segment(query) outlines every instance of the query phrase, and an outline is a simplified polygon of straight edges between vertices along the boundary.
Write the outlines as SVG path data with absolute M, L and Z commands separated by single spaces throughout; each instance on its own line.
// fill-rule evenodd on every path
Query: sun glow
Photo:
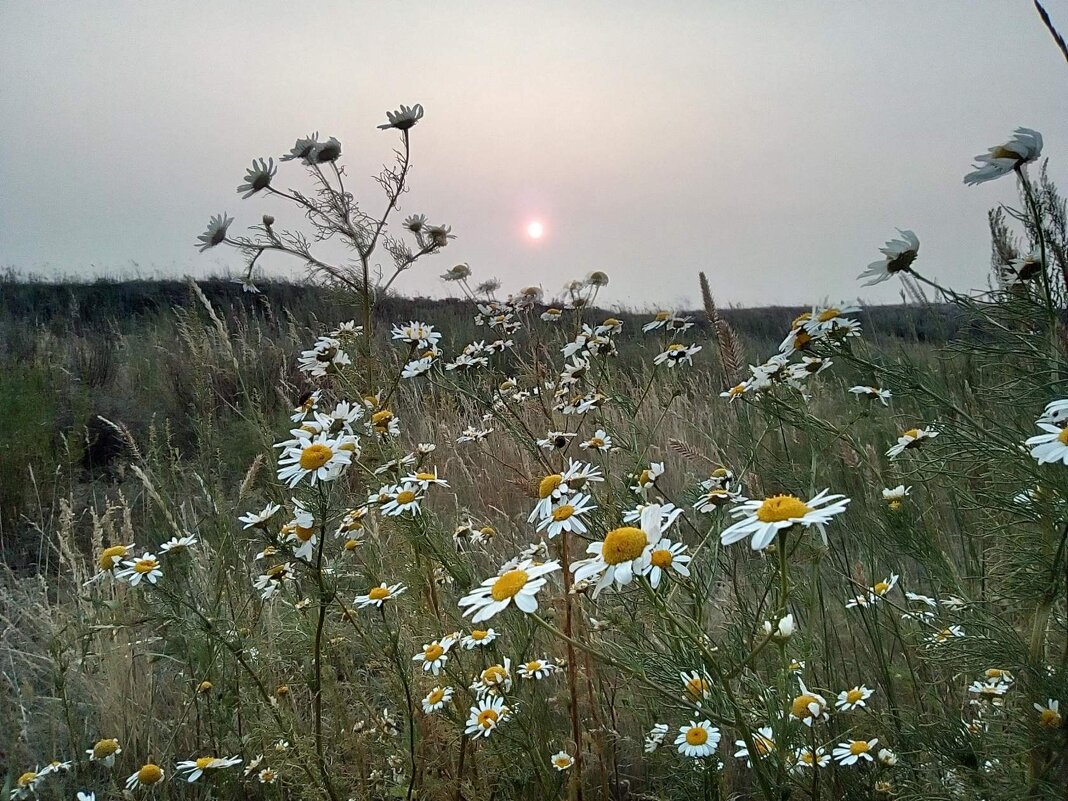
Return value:
M 544 234 L 544 226 L 542 222 L 535 220 L 527 224 L 527 234 L 532 239 L 540 239 Z

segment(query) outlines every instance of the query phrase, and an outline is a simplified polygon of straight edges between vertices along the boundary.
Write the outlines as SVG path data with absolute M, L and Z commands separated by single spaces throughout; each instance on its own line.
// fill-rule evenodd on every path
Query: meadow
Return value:
M 917 236 L 898 231 L 860 277 L 902 282 L 903 305 L 862 309 L 843 303 L 783 309 L 720 309 L 704 275 L 693 275 L 704 301 L 699 311 L 598 308 L 609 275 L 595 270 L 555 293 L 536 286 L 508 291 L 467 264 L 448 266 L 449 229 L 396 210 L 407 187 L 408 143 L 423 110 L 401 108 L 384 127 L 400 137 L 396 162 L 380 173 L 386 212 L 369 213 L 345 190 L 337 140 L 300 139 L 284 160 L 302 162 L 315 191 L 283 190 L 273 160 L 254 162 L 242 190 L 299 206 L 313 235 L 278 230 L 272 217 L 239 234 L 226 214 L 211 219 L 200 248 L 228 248 L 248 266 L 240 282 L 0 282 L 0 393 L 7 403 L 0 455 L 2 733 L 0 754 L 11 799 L 122 798 L 528 799 L 805 798 L 1022 799 L 1067 797 L 1068 737 L 1060 702 L 1068 701 L 1066 305 L 1068 252 L 1065 205 L 1040 165 L 1041 137 L 1024 129 L 980 158 L 967 183 L 1018 182 L 1020 205 L 992 210 L 990 292 L 965 296 L 926 277 Z M 266 251 L 287 253 L 309 267 L 308 283 L 263 281 L 256 261 Z M 406 271 L 435 271 L 459 297 L 445 302 L 402 297 Z M 314 245 L 327 237 L 347 242 L 354 256 L 342 265 L 318 259 Z

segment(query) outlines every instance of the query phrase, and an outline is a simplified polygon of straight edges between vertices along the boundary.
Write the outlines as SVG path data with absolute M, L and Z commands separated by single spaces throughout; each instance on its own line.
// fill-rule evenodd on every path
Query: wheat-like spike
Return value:
M 736 380 L 742 375 L 745 360 L 740 341 L 736 333 L 727 321 L 721 319 L 720 324 L 717 328 L 717 336 L 720 342 L 721 356 L 724 365 L 731 380 Z
M 674 452 L 691 461 L 697 461 L 705 458 L 696 448 L 680 440 L 673 438 L 669 439 L 667 447 Z
M 251 464 L 240 486 L 238 496 L 239 500 L 244 500 L 247 496 L 254 483 L 259 472 L 265 460 L 263 453 L 257 455 Z
M 708 320 L 718 329 L 721 321 L 711 293 L 710 286 L 706 276 L 704 272 L 699 272 L 699 281 L 704 309 Z
M 137 461 L 144 461 L 144 457 L 137 445 L 135 440 L 129 429 L 123 424 L 114 422 L 98 414 L 96 418 L 113 429 L 118 433 Z

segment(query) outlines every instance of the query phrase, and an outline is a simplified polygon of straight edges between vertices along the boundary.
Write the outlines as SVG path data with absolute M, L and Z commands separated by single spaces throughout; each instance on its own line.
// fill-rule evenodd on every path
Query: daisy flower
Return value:
M 814 752 L 811 748 L 805 747 L 797 750 L 795 754 L 795 765 L 799 768 L 823 768 L 828 766 L 831 761 L 831 757 L 823 747 L 817 747 Z
M 650 584 L 654 589 L 658 588 L 662 578 L 670 569 L 682 576 L 690 576 L 688 565 L 692 558 L 687 552 L 686 546 L 681 543 L 673 543 L 670 539 L 662 538 L 653 545 L 648 558 L 648 563 L 640 574 L 647 578 Z
M 557 665 L 545 659 L 535 659 L 522 664 L 518 667 L 517 672 L 521 678 L 533 680 L 541 680 L 546 678 L 553 674 L 558 669 Z
M 724 488 L 712 487 L 707 490 L 704 495 L 700 496 L 692 507 L 701 514 L 710 514 L 729 503 L 744 500 L 740 494 Z
M 248 513 L 240 517 L 239 521 L 245 524 L 243 529 L 256 528 L 264 528 L 266 523 L 276 515 L 282 508 L 280 504 L 269 503 L 264 509 L 257 513 Z
M 795 632 L 795 622 L 792 613 L 782 617 L 776 625 L 769 621 L 765 621 L 763 626 L 766 636 L 770 637 L 777 642 L 784 642 L 790 638 Z
M 587 529 L 582 517 L 598 507 L 589 503 L 591 497 L 578 492 L 561 504 L 554 507 L 549 514 L 538 523 L 536 530 L 541 531 L 545 530 L 550 539 L 564 532 L 585 533 Z
M 1007 693 L 1010 685 L 999 681 L 987 681 L 975 680 L 968 688 L 968 692 L 979 695 L 980 699 L 997 703 L 1001 703 L 1000 699 Z
M 184 535 L 182 536 L 176 536 L 161 544 L 160 549 L 161 553 L 175 553 L 192 548 L 199 541 L 194 537 L 190 535 Z
M 523 560 L 513 567 L 489 579 L 458 602 L 460 608 L 467 607 L 463 615 L 472 615 L 472 621 L 476 623 L 490 618 L 507 608 L 513 601 L 517 608 L 526 613 L 533 613 L 537 608 L 537 593 L 546 582 L 544 576 L 559 569 L 560 565 L 556 560 L 536 565 L 530 560 Z
M 184 774 L 187 782 L 191 783 L 196 781 L 208 771 L 232 767 L 242 762 L 240 757 L 219 758 L 211 756 L 205 756 L 192 760 L 177 762 L 176 773 Z
M 612 450 L 613 442 L 611 437 L 602 429 L 598 429 L 592 437 L 580 444 L 580 449 L 593 449 L 605 452 Z
M 625 526 L 609 530 L 602 541 L 591 543 L 586 550 L 592 557 L 572 563 L 571 567 L 577 581 L 600 577 L 593 591 L 594 598 L 605 588 L 614 583 L 618 589 L 631 582 L 635 575 L 640 575 L 648 566 L 653 545 L 662 539 L 661 507 L 657 504 L 648 504 L 641 512 L 640 527 Z
M 870 740 L 851 740 L 841 743 L 833 749 L 832 756 L 839 765 L 850 766 L 862 760 L 874 762 L 871 752 L 877 743 L 878 739 Z
M 643 325 L 642 330 L 645 333 L 664 327 L 672 316 L 671 312 L 661 310 L 657 312 L 653 320 Z
M 866 706 L 866 701 L 874 694 L 874 690 L 870 689 L 863 685 L 860 685 L 848 690 L 844 690 L 839 693 L 836 700 L 836 707 L 840 712 L 852 711 Z
M 125 558 L 133 551 L 135 544 L 131 543 L 128 545 L 116 545 L 108 547 L 101 552 L 97 560 L 97 564 L 101 571 L 105 572 L 114 571 L 114 569 L 121 566 Z
M 122 753 L 121 747 L 117 738 L 104 738 L 96 742 L 86 753 L 91 761 L 99 762 L 109 768 L 114 766 L 116 756 Z
M 388 516 L 397 516 L 407 513 L 418 515 L 421 511 L 420 504 L 423 499 L 422 490 L 419 484 L 407 482 L 388 489 L 385 493 L 387 499 L 380 507 L 381 512 Z
M 392 326 L 392 339 L 408 343 L 418 348 L 426 349 L 436 346 L 441 338 L 441 333 L 434 330 L 434 326 L 419 321 L 410 321 L 406 324 Z
M 728 545 L 751 536 L 751 549 L 762 550 L 771 544 L 779 532 L 799 525 L 808 528 L 813 526 L 825 536 L 824 526 L 835 516 L 845 511 L 850 500 L 842 495 L 829 495 L 826 488 L 806 503 L 796 496 L 788 495 L 779 495 L 760 500 L 748 500 L 732 511 L 732 516 L 740 519 L 720 534 L 722 544 Z
M 117 579 L 128 581 L 131 586 L 136 586 L 143 580 L 147 580 L 151 584 L 155 584 L 163 574 L 158 560 L 154 554 L 145 552 L 141 558 L 123 561 L 123 569 L 114 574 Z
M 710 697 L 711 693 L 711 679 L 707 673 L 700 673 L 695 670 L 688 672 L 680 672 L 680 679 L 688 696 L 695 701 L 699 702 Z
M 904 230 L 898 229 L 900 239 L 890 239 L 880 251 L 885 255 L 883 259 L 871 263 L 864 272 L 859 275 L 857 279 L 870 279 L 863 282 L 865 286 L 871 286 L 888 280 L 897 273 L 909 271 L 911 266 L 918 254 L 919 241 L 915 233 L 910 230 Z
M 257 774 L 258 781 L 262 784 L 274 784 L 278 777 L 278 773 L 271 768 L 267 767 L 260 770 Z
M 1059 710 L 1059 700 L 1053 699 L 1048 699 L 1045 705 L 1034 703 L 1033 707 L 1039 714 L 1039 725 L 1048 728 L 1060 728 L 1062 723 L 1062 716 Z
M 254 588 L 260 591 L 262 600 L 269 600 L 281 590 L 283 586 L 295 580 L 295 574 L 291 563 L 286 562 L 274 565 L 254 581 Z
M 640 494 L 652 487 L 660 476 L 664 474 L 664 464 L 653 462 L 648 468 L 644 469 L 636 475 L 635 484 L 630 488 L 635 492 Z
M 225 213 L 212 216 L 205 232 L 197 237 L 197 241 L 199 242 L 198 249 L 203 252 L 222 243 L 226 238 L 228 229 L 234 220 Z
M 801 693 L 792 700 L 790 708 L 790 717 L 798 720 L 810 727 L 816 722 L 827 719 L 827 703 L 825 697 L 807 689 L 803 681 L 799 681 Z
M 146 763 L 136 772 L 130 775 L 126 781 L 126 790 L 135 790 L 144 787 L 150 787 L 160 782 L 164 777 L 164 772 L 159 766 L 153 763 Z
M 341 438 L 335 439 L 324 433 L 311 437 L 299 437 L 295 440 L 280 444 L 284 449 L 278 463 L 278 479 L 293 489 L 303 478 L 308 477 L 312 486 L 319 481 L 331 481 L 337 478 L 351 461 L 351 449 L 342 446 L 350 445 L 351 438 Z
M 382 130 L 393 128 L 404 131 L 411 129 L 424 115 L 423 107 L 419 103 L 411 107 L 401 105 L 398 111 L 387 112 L 387 123 L 379 125 L 378 128 Z
M 763 759 L 769 755 L 776 749 L 776 745 L 771 727 L 762 727 L 750 735 L 758 759 Z M 744 739 L 735 740 L 735 746 L 739 749 L 733 754 L 737 758 L 746 758 L 747 766 L 751 768 L 753 761 Z
M 366 595 L 357 595 L 354 601 L 358 606 L 358 608 L 364 608 L 368 606 L 374 606 L 378 608 L 382 608 L 385 601 L 394 599 L 401 594 L 406 591 L 406 587 L 402 584 L 387 585 L 384 581 L 379 586 L 371 588 Z
M 570 769 L 574 764 L 574 758 L 569 755 L 566 751 L 560 751 L 550 756 L 550 761 L 553 768 L 559 772 Z
M 644 749 L 645 753 L 650 753 L 655 752 L 660 745 L 662 745 L 669 731 L 669 726 L 666 724 L 656 723 L 645 736 L 644 741 Z
M 452 687 L 441 687 L 435 686 L 422 700 L 422 708 L 425 713 L 431 714 L 442 709 L 452 699 L 454 691 Z
M 1068 428 L 1061 428 L 1052 424 L 1040 422 L 1036 425 L 1047 433 L 1029 437 L 1025 443 L 1030 449 L 1031 456 L 1040 464 L 1060 463 L 1068 466 Z
M 1068 399 L 1059 399 L 1048 403 L 1044 410 L 1042 415 L 1038 418 L 1038 423 L 1049 423 L 1061 425 L 1068 422 Z
M 554 506 L 574 490 L 564 481 L 563 473 L 548 474 L 540 480 L 537 487 L 538 501 L 528 518 L 528 522 L 533 523 L 536 519 L 548 517 L 551 513 Z
M 569 458 L 569 464 L 562 474 L 562 480 L 572 490 L 582 490 L 587 483 L 599 483 L 604 481 L 604 476 L 601 469 L 590 463 L 578 461 Z
M 691 721 L 689 725 L 680 727 L 679 732 L 674 744 L 678 747 L 678 752 L 684 756 L 692 758 L 702 758 L 710 756 L 715 752 L 720 740 L 720 732 L 708 719 L 699 722 Z
M 454 638 L 448 637 L 423 646 L 422 651 L 413 656 L 413 661 L 419 661 L 423 663 L 423 670 L 438 675 L 448 660 L 448 651 L 456 641 Z
M 897 585 L 900 575 L 892 573 L 889 577 L 876 583 L 870 590 L 873 599 L 885 596 L 888 593 Z
M 493 730 L 508 717 L 509 711 L 504 702 L 504 698 L 495 697 L 480 699 L 476 706 L 470 707 L 470 712 L 465 731 L 466 735 L 489 737 Z
M 882 496 L 892 510 L 898 510 L 902 505 L 904 498 L 911 494 L 911 488 L 902 484 L 892 488 L 884 488 L 882 491 Z
M 510 658 L 505 657 L 502 664 L 490 665 L 481 672 L 478 679 L 469 688 L 480 698 L 487 695 L 498 695 L 509 692 L 512 687 L 511 664 Z
M 478 629 L 473 629 L 461 639 L 461 644 L 464 650 L 472 650 L 477 647 L 485 647 L 492 643 L 498 636 L 494 629 L 490 628 L 484 630 Z
M 253 160 L 251 166 L 247 171 L 243 183 L 237 189 L 237 193 L 244 193 L 241 198 L 246 199 L 256 193 L 269 187 L 277 171 L 273 158 L 267 160 L 261 159 Z
M 892 459 L 897 457 L 907 449 L 919 447 L 924 441 L 935 438 L 940 434 L 937 430 L 929 428 L 914 428 L 904 432 L 898 439 L 897 443 L 886 452 L 886 456 Z
M 36 771 L 26 771 L 19 775 L 15 782 L 15 785 L 10 794 L 10 800 L 23 799 L 27 797 L 32 793 L 36 793 L 37 786 L 44 777 Z
M 890 390 L 880 388 L 872 386 L 866 386 L 858 385 L 850 388 L 849 392 L 855 394 L 859 397 L 874 401 L 878 401 L 884 406 L 888 406 L 888 400 L 893 396 Z
M 698 351 L 702 350 L 702 346 L 696 345 L 685 345 L 678 343 L 673 343 L 668 345 L 666 349 L 655 357 L 653 361 L 654 365 L 660 365 L 666 363 L 669 368 L 685 363 L 692 366 L 692 358 Z
M 880 763 L 888 767 L 892 767 L 896 766 L 898 762 L 898 755 L 890 749 L 886 748 L 883 748 L 878 751 L 877 757 Z
M 1021 127 L 1016 129 L 1011 139 L 1006 143 L 989 148 L 987 153 L 976 155 L 972 171 L 963 178 L 965 185 L 975 185 L 1001 177 L 1040 157 L 1043 145 L 1043 139 L 1040 133 L 1032 129 Z
M 934 633 L 927 638 L 928 642 L 932 645 L 940 645 L 951 639 L 966 636 L 962 627 L 958 625 L 952 625 Z

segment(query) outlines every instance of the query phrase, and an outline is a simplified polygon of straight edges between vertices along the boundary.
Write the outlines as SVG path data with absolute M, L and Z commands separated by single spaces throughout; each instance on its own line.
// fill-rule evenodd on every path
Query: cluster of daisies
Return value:
M 196 537 L 188 534 L 173 537 L 158 547 L 159 554 L 145 549 L 138 557 L 135 543 L 113 545 L 103 549 L 97 557 L 98 572 L 88 581 L 93 584 L 107 578 L 136 587 L 143 582 L 154 586 L 163 575 L 161 557 L 172 557 L 192 549 L 198 542 Z

